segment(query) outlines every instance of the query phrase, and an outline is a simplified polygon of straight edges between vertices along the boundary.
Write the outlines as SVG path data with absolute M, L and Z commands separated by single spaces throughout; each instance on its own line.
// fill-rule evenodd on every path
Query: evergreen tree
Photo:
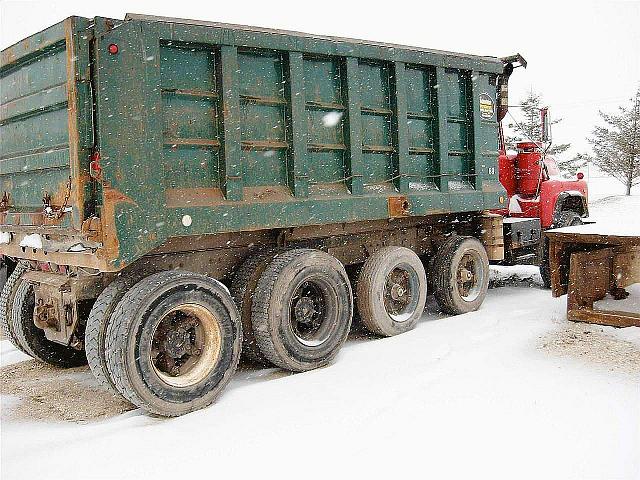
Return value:
M 510 113 L 512 122 L 507 125 L 512 131 L 514 135 L 506 135 L 506 142 L 507 148 L 515 149 L 517 142 L 526 141 L 542 142 L 542 133 L 540 112 L 542 107 L 542 102 L 541 95 L 531 90 L 526 98 L 522 101 L 517 109 L 510 109 Z M 561 154 L 570 148 L 570 144 L 552 144 L 546 153 L 553 156 Z M 550 122 L 551 125 L 560 123 L 563 119 L 555 119 Z
M 567 159 L 556 159 L 556 163 L 563 174 L 566 178 L 574 178 L 579 170 L 585 167 L 592 158 L 587 154 L 581 153 L 577 153 L 574 157 Z
M 592 137 L 587 139 L 592 146 L 594 154 L 592 161 L 600 170 L 614 177 L 626 186 L 626 194 L 630 196 L 633 185 L 640 184 L 640 86 L 632 99 L 631 97 L 629 106 L 619 106 L 617 114 L 607 114 L 601 111 L 600 115 L 605 124 L 604 126 L 596 126 L 592 133 Z

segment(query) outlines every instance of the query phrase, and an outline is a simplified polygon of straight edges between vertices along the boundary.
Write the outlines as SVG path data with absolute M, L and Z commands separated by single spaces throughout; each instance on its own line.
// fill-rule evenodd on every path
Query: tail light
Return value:
M 100 152 L 96 151 L 91 154 L 90 160 L 90 176 L 97 179 L 101 177 L 101 173 L 102 169 L 100 163 Z

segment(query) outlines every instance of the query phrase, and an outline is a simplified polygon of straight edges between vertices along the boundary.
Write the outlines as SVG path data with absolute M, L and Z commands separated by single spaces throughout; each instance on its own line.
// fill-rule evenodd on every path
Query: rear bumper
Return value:
M 0 254 L 17 259 L 21 259 L 63 265 L 77 266 L 105 271 L 109 270 L 106 260 L 100 255 L 102 244 L 90 239 L 88 235 L 69 229 L 50 226 L 34 226 L 0 225 Z

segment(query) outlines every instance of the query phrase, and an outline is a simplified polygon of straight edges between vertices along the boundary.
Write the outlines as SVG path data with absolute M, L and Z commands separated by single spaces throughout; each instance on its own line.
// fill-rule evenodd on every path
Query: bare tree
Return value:
M 526 141 L 542 142 L 542 129 L 540 112 L 542 108 L 542 100 L 541 95 L 531 90 L 527 96 L 519 105 L 519 110 L 514 111 L 515 115 L 510 114 L 513 122 L 508 124 L 509 128 L 513 131 L 513 135 L 506 135 L 506 141 L 507 147 L 514 149 L 517 142 Z M 546 152 L 551 155 L 559 155 L 569 149 L 571 145 L 567 144 L 552 144 Z M 559 123 L 563 119 L 555 119 L 551 121 L 551 125 Z
M 592 146 L 594 154 L 591 161 L 602 171 L 616 178 L 626 186 L 626 195 L 630 195 L 633 186 L 640 183 L 640 86 L 634 96 L 630 99 L 631 105 L 618 107 L 618 114 L 607 114 L 601 111 L 600 115 L 606 126 L 596 126 L 591 137 L 587 139 Z

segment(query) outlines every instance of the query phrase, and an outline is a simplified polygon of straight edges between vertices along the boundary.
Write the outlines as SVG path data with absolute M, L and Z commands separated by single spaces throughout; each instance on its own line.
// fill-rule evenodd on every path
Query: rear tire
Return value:
M 540 274 L 545 288 L 551 288 L 551 277 L 549 257 L 549 242 L 545 235 L 542 245 L 542 249 L 540 265 Z M 584 224 L 579 214 L 573 211 L 568 210 L 560 212 L 551 228 L 561 228 L 571 226 L 580 225 Z
M 353 296 L 349 280 L 343 265 L 336 258 L 319 250 L 297 249 L 278 254 L 269 264 L 258 281 L 253 300 L 251 320 L 257 343 L 263 355 L 276 366 L 293 371 L 304 371 L 325 366 L 335 357 L 346 339 L 351 326 L 353 306 Z
M 109 373 L 118 391 L 133 404 L 153 414 L 172 417 L 206 407 L 214 401 L 231 379 L 239 362 L 242 340 L 241 323 L 237 309 L 226 288 L 217 280 L 198 274 L 182 271 L 165 271 L 146 277 L 131 288 L 118 304 L 107 326 L 105 342 L 105 357 Z
M 423 313 L 426 301 L 427 291 L 427 280 L 425 270 L 419 257 L 410 249 L 403 247 L 389 246 L 381 249 L 369 257 L 365 263 L 358 279 L 356 291 L 358 311 L 361 319 L 366 328 L 372 333 L 383 336 L 391 336 L 406 332 L 414 328 Z
M 243 336 L 242 355 L 247 359 L 258 364 L 265 365 L 269 363 L 262 354 L 256 341 L 251 322 L 251 312 L 254 292 L 260 277 L 271 261 L 278 253 L 275 249 L 267 252 L 259 253 L 252 255 L 244 261 L 234 274 L 230 288 L 230 292 L 240 313 L 243 329 Z
M 97 381 L 114 395 L 121 396 L 113 383 L 108 371 L 105 356 L 105 339 L 107 327 L 111 317 L 117 305 L 125 294 L 140 278 L 128 276 L 119 276 L 108 285 L 100 294 L 96 300 L 88 316 L 85 333 L 85 351 L 90 368 Z
M 442 245 L 436 253 L 434 264 L 434 292 L 436 300 L 442 311 L 454 315 L 462 314 L 477 310 L 483 302 L 487 292 L 489 276 L 489 260 L 485 249 L 480 241 L 474 237 L 462 236 L 453 236 Z
M 11 311 L 11 328 L 16 341 L 21 345 L 26 353 L 35 359 L 58 367 L 67 368 L 85 365 L 87 361 L 84 351 L 74 349 L 68 346 L 56 343 L 47 339 L 44 331 L 36 326 L 33 319 L 35 296 L 33 285 L 22 280 L 16 290 Z
M 11 342 L 16 348 L 24 353 L 27 353 L 24 347 L 19 344 L 12 330 L 11 321 L 13 301 L 17 289 L 21 281 L 20 278 L 24 272 L 28 270 L 27 264 L 19 263 L 8 277 L 0 295 L 0 323 L 3 336 Z

